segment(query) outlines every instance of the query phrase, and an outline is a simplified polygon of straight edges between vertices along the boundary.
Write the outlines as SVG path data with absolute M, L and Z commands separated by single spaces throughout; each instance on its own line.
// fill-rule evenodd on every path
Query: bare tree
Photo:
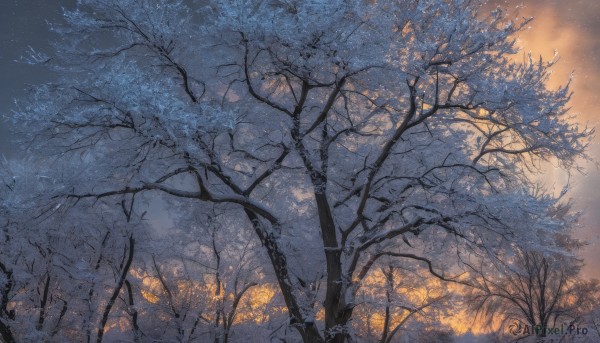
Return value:
M 137 265 L 134 274 L 138 297 L 137 303 L 144 308 L 141 313 L 137 312 L 140 330 L 147 339 L 161 340 L 170 339 L 179 342 L 198 342 L 211 341 L 217 343 L 227 343 L 235 333 L 235 328 L 240 312 L 246 321 L 256 319 L 255 323 L 259 322 L 259 314 L 255 313 L 253 318 L 247 318 L 253 313 L 244 300 L 252 301 L 252 289 L 256 287 L 275 287 L 263 281 L 260 254 L 256 241 L 246 232 L 235 232 L 217 224 L 216 217 L 226 215 L 226 213 L 216 214 L 213 210 L 203 214 L 194 213 L 189 217 L 183 214 L 183 206 L 178 209 L 182 213 L 174 226 L 183 228 L 180 232 L 153 242 L 146 242 L 146 249 L 152 252 L 146 262 Z
M 360 289 L 357 296 L 358 302 L 355 312 L 355 321 L 354 327 L 364 342 L 375 341 L 382 343 L 390 343 L 409 336 L 407 332 L 413 331 L 414 327 L 426 326 L 433 327 L 443 327 L 439 320 L 451 305 L 451 295 L 444 282 L 427 275 L 429 272 L 420 268 L 408 268 L 404 266 L 400 267 L 392 263 L 373 270 L 369 278 Z
M 482 318 L 490 320 L 497 320 L 502 319 L 502 329 L 507 329 L 509 324 L 515 326 L 513 330 L 515 335 L 545 337 L 549 334 L 557 334 L 548 330 L 582 323 L 582 317 L 584 313 L 582 305 L 588 301 L 593 292 L 584 291 L 586 282 L 580 278 L 579 273 L 581 266 L 581 262 L 564 256 L 558 258 L 532 251 L 521 251 L 507 264 L 500 264 L 495 268 L 482 272 L 478 289 L 472 294 L 473 305 Z
M 28 162 L 23 165 L 6 163 L 0 167 L 0 181 L 10 180 L 11 187 L 2 190 L 0 208 L 0 219 L 7 222 L 2 228 L 0 260 L 2 308 L 0 329 L 7 329 L 2 332 L 4 341 L 31 341 L 42 342 L 65 341 L 101 341 L 111 313 L 133 259 L 133 222 L 129 223 L 131 215 L 119 221 L 120 208 L 97 203 L 90 212 L 91 203 L 80 203 L 77 211 L 66 211 L 51 200 L 53 187 L 60 187 L 58 178 L 49 183 L 47 175 Z
M 62 40 L 52 58 L 36 54 L 30 59 L 60 71 L 61 81 L 36 87 L 13 116 L 28 130 L 29 143 L 78 171 L 53 200 L 69 207 L 84 199 L 120 199 L 159 192 L 183 200 L 191 200 L 199 207 L 226 203 L 232 215 L 245 218 L 237 223 L 239 229 L 251 227 L 266 253 L 289 314 L 289 322 L 305 342 L 345 342 L 349 337 L 357 290 L 381 257 L 420 263 L 441 280 L 451 280 L 449 252 L 460 251 L 459 260 L 472 253 L 494 255 L 512 241 L 525 241 L 565 227 L 559 222 L 549 223 L 548 209 L 559 200 L 549 195 L 532 195 L 530 178 L 542 161 L 553 160 L 568 170 L 583 156 L 592 132 L 568 121 L 569 86 L 551 90 L 546 84 L 553 63 L 526 57 L 524 62 L 514 62 L 516 36 L 531 20 L 509 21 L 501 9 L 485 14 L 479 1 L 294 1 L 215 0 L 190 8 L 182 1 L 81 0 L 77 10 L 65 12 L 66 25 L 52 27 Z M 314 323 L 322 303 L 324 321 Z M 526 221 L 528 230 L 514 229 Z M 314 287 L 322 277 L 324 287 Z

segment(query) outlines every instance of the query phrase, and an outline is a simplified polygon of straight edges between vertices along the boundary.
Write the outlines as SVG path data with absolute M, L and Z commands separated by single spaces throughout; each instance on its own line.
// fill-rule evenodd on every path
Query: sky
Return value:
M 586 168 L 585 173 L 573 173 L 570 179 L 570 192 L 566 195 L 573 199 L 577 210 L 582 211 L 582 215 L 577 233 L 578 238 L 588 244 L 582 252 L 587 264 L 583 273 L 588 277 L 600 278 L 600 170 L 597 165 L 600 160 L 600 98 L 598 92 L 600 88 L 600 0 L 527 0 L 522 2 L 512 1 L 503 1 L 513 8 L 518 5 L 523 5 L 517 12 L 523 17 L 534 17 L 531 28 L 522 35 L 519 43 L 525 52 L 531 51 L 534 56 L 542 55 L 546 58 L 553 58 L 555 49 L 560 59 L 551 78 L 551 86 L 563 84 L 573 75 L 572 85 L 573 97 L 571 103 L 574 120 L 582 124 L 597 127 L 599 131 L 589 152 L 595 163 L 580 163 Z M 549 168 L 544 176 L 547 184 L 560 184 L 566 180 L 565 174 Z
M 598 93 L 600 86 L 600 0 L 490 0 L 490 7 L 499 4 L 507 9 L 515 18 L 534 17 L 531 28 L 520 35 L 519 44 L 525 52 L 551 59 L 556 49 L 561 59 L 556 66 L 551 81 L 553 86 L 565 83 L 573 73 L 572 89 L 574 93 L 571 104 L 574 120 L 584 125 L 597 126 L 600 131 L 600 100 Z M 26 53 L 29 46 L 44 51 L 49 49 L 49 41 L 53 38 L 46 23 L 60 20 L 62 7 L 73 7 L 76 0 L 0 0 L 0 114 L 9 115 L 14 106 L 14 99 L 23 97 L 28 84 L 35 84 L 51 80 L 53 75 L 42 68 L 14 62 Z M 574 199 L 577 209 L 583 212 L 576 235 L 589 245 L 584 248 L 583 255 L 587 264 L 584 270 L 584 276 L 600 278 L 600 170 L 594 163 L 582 162 L 582 166 L 586 167 L 585 173 L 573 173 L 570 178 L 570 191 L 567 195 Z M 11 142 L 15 135 L 10 133 L 10 124 L 0 119 L 0 156 L 16 157 L 15 146 Z M 542 177 L 547 185 L 555 185 L 559 190 L 567 178 L 563 173 L 549 166 Z M 600 132 L 588 152 L 592 158 L 600 163 Z

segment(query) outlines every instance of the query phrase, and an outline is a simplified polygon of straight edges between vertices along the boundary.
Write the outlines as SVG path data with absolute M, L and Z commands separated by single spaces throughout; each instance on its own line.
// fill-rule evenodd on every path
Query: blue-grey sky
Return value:
M 61 18 L 61 6 L 74 6 L 76 0 L 0 0 L 0 115 L 9 114 L 14 105 L 14 99 L 23 97 L 28 84 L 36 84 L 50 80 L 53 76 L 48 71 L 40 67 L 36 67 L 14 62 L 24 55 L 29 46 L 44 50 L 49 48 L 50 35 L 47 22 L 55 22 Z M 9 157 L 15 154 L 14 145 L 11 144 L 9 124 L 5 120 L 0 120 L 0 154 Z

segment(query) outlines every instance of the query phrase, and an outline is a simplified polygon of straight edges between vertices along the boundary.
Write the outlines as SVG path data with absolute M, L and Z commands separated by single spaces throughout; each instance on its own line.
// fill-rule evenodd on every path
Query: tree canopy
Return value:
M 570 216 L 554 216 L 562 197 L 537 191 L 534 181 L 542 163 L 550 160 L 569 171 L 584 154 L 593 130 L 578 126 L 570 117 L 568 103 L 571 95 L 568 84 L 554 90 L 547 85 L 553 62 L 521 55 L 514 41 L 531 19 L 509 20 L 503 9 L 487 10 L 481 2 L 468 0 L 322 1 L 271 0 L 267 1 L 223 0 L 208 1 L 80 0 L 76 9 L 64 11 L 65 23 L 51 26 L 57 37 L 53 54 L 36 53 L 29 60 L 59 71 L 59 80 L 34 87 L 12 116 L 23 129 L 26 152 L 45 167 L 54 183 L 43 192 L 45 208 L 75 211 L 83 204 L 93 209 L 96 201 L 123 212 L 128 222 L 133 213 L 140 217 L 145 207 L 134 199 L 161 193 L 171 199 L 164 210 L 184 217 L 189 209 L 227 213 L 222 222 L 232 234 L 251 229 L 272 266 L 264 269 L 277 284 L 290 318 L 289 323 L 306 342 L 345 342 L 354 335 L 351 321 L 364 280 L 376 269 L 399 263 L 428 270 L 433 276 L 446 281 L 462 281 L 461 268 L 474 259 L 494 258 L 516 243 L 540 251 L 560 249 L 551 238 L 571 226 Z M 2 191 L 15 194 L 8 174 Z M 17 193 L 18 201 L 38 193 Z M 3 199 L 3 209 L 15 209 Z

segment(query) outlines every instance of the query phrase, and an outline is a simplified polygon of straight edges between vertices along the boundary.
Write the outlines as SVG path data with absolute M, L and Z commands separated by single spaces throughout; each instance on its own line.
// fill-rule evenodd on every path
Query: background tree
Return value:
M 569 295 L 573 294 L 574 280 L 577 273 L 578 266 L 573 266 L 557 268 L 555 260 L 549 259 L 538 253 L 532 252 L 521 252 L 514 263 L 507 267 L 504 279 L 498 281 L 485 279 L 483 287 L 488 291 L 483 297 L 482 302 L 488 315 L 501 314 L 505 316 L 506 320 L 517 320 L 526 324 L 531 328 L 536 327 L 550 328 L 565 321 L 570 321 L 577 303 L 570 303 Z M 539 336 L 545 336 L 545 332 L 540 331 Z
M 27 128 L 28 145 L 73 166 L 79 173 L 56 195 L 69 207 L 84 199 L 116 201 L 158 191 L 177 198 L 194 200 L 198 207 L 214 204 L 229 204 L 232 215 L 245 217 L 238 228 L 251 227 L 267 254 L 290 317 L 289 323 L 306 342 L 345 342 L 350 335 L 349 323 L 356 305 L 356 293 L 371 268 L 378 268 L 381 256 L 421 263 L 440 279 L 450 279 L 451 261 L 466 260 L 469 254 L 496 255 L 513 240 L 541 246 L 534 238 L 565 227 L 547 211 L 559 200 L 549 195 L 531 195 L 529 175 L 537 173 L 540 161 L 553 160 L 568 170 L 584 152 L 592 132 L 568 121 L 569 87 L 550 89 L 546 86 L 552 62 L 531 59 L 514 63 L 515 37 L 530 21 L 510 22 L 500 9 L 485 14 L 478 1 L 279 1 L 230 0 L 199 2 L 192 9 L 182 1 L 82 0 L 75 11 L 65 11 L 66 26 L 53 26 L 60 39 L 53 57 L 37 54 L 30 59 L 61 71 L 61 80 L 34 88 L 13 117 Z M 325 320 L 314 322 L 322 303 Z M 530 223 L 527 230 L 514 229 L 521 222 Z
M 489 325 L 511 333 L 507 340 L 514 339 L 514 334 L 522 336 L 535 336 L 531 339 L 542 339 L 548 332 L 543 328 L 550 329 L 557 327 L 575 325 L 585 325 L 587 314 L 592 311 L 598 295 L 597 281 L 583 279 L 580 273 L 584 261 L 578 257 L 579 251 L 584 245 L 581 241 L 572 237 L 572 229 L 576 226 L 578 215 L 571 211 L 572 203 L 564 202 L 550 208 L 550 212 L 553 218 L 560 219 L 566 226 L 562 232 L 558 232 L 545 237 L 547 250 L 540 250 L 535 247 L 517 245 L 508 253 L 499 254 L 495 260 L 482 260 L 476 265 L 465 262 L 465 264 L 475 276 L 475 282 L 470 283 L 467 299 L 476 315 L 475 320 L 480 319 Z M 560 339 L 568 341 L 568 333 Z
M 600 339 L 600 281 L 595 279 L 583 283 L 582 291 L 587 294 L 585 303 L 581 304 L 583 309 L 584 315 L 581 321 L 579 321 L 589 329 L 590 340 Z
M 144 262 L 137 264 L 134 274 L 138 280 L 138 287 L 142 295 L 141 302 L 146 304 L 139 320 L 146 339 L 161 340 L 173 340 L 179 342 L 228 342 L 235 333 L 234 325 L 240 317 L 245 321 L 253 321 L 258 328 L 265 320 L 261 316 L 261 311 L 270 313 L 270 308 L 266 308 L 274 294 L 263 299 L 258 292 L 252 292 L 256 288 L 271 288 L 275 286 L 268 284 L 261 266 L 261 250 L 257 248 L 257 243 L 249 231 L 236 231 L 228 230 L 228 225 L 220 226 L 225 222 L 236 222 L 235 218 L 227 215 L 227 211 L 218 208 L 202 213 L 191 208 L 192 213 L 187 213 L 185 203 L 178 210 L 178 219 L 170 233 L 146 242 L 146 253 L 143 257 Z
M 532 250 L 517 249 L 513 256 L 508 256 L 499 263 L 487 263 L 479 268 L 480 279 L 469 297 L 473 308 L 479 316 L 493 326 L 499 325 L 500 330 L 512 330 L 511 334 L 519 336 L 534 336 L 539 339 L 548 335 L 546 329 L 552 329 L 560 326 L 567 328 L 571 325 L 583 326 L 585 322 L 584 318 L 589 308 L 589 304 L 597 295 L 598 290 L 593 281 L 587 281 L 581 278 L 580 273 L 582 261 L 576 257 L 576 250 L 581 247 L 581 243 L 566 236 L 560 236 L 556 243 L 563 249 L 553 254 L 548 252 L 544 253 Z M 564 253 L 571 252 L 570 256 Z
M 40 170 L 32 163 L 5 163 L 0 167 L 0 179 L 3 185 L 0 219 L 5 223 L 2 227 L 2 250 L 0 254 L 1 271 L 6 277 L 2 293 L 3 328 L 10 329 L 2 332 L 5 342 L 24 341 L 101 341 L 133 257 L 133 237 L 131 231 L 135 223 L 128 223 L 131 216 L 125 218 L 117 207 L 96 203 L 92 213 L 88 204 L 80 203 L 77 211 L 64 211 L 60 203 L 52 202 L 51 195 L 63 185 L 57 172 Z
M 449 307 L 452 303 L 451 294 L 444 282 L 430 276 L 429 271 L 424 268 L 402 264 L 398 265 L 395 261 L 389 261 L 389 265 L 372 270 L 368 279 L 357 292 L 357 306 L 353 323 L 353 328 L 357 336 L 365 342 L 374 342 L 387 343 L 410 339 L 415 340 L 427 331 L 433 328 L 443 328 L 440 318 L 448 314 Z

